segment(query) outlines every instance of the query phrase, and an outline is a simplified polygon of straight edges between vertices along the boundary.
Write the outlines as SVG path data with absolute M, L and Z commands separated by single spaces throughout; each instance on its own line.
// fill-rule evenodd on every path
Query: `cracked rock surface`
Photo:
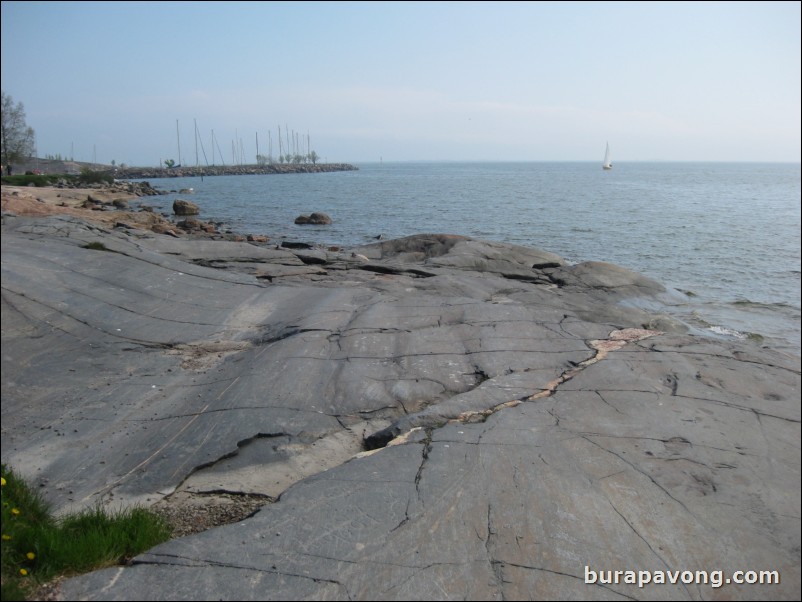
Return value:
M 633 298 L 669 304 L 672 296 L 658 282 L 598 261 L 574 266 L 545 251 L 445 235 L 423 235 L 340 251 L 176 238 L 100 228 L 73 217 L 2 217 L 2 459 L 37 485 L 58 512 L 93 505 L 148 504 L 175 512 L 207 509 L 241 496 L 247 511 L 220 511 L 237 522 L 172 540 L 119 567 L 65 580 L 61 599 L 136 600 L 177 599 L 800 599 L 800 359 L 753 346 L 692 336 L 670 318 L 636 308 Z M 585 567 L 597 571 L 779 571 L 780 585 L 746 585 L 585 583 Z

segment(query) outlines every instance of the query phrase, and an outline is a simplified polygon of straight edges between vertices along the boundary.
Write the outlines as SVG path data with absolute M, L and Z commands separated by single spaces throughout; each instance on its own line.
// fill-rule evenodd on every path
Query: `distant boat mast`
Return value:
M 176 120 L 177 141 L 178 147 L 178 164 L 180 167 L 181 163 L 181 159 L 180 140 L 179 121 L 177 120 Z

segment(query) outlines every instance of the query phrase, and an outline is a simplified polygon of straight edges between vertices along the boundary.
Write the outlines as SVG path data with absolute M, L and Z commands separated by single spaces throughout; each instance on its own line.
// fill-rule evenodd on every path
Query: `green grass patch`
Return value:
M 170 528 L 164 520 L 146 509 L 137 507 L 110 512 L 100 506 L 58 518 L 52 516 L 48 505 L 39 494 L 3 464 L 2 472 L 2 600 L 26 600 L 38 586 L 62 575 L 72 575 L 125 563 L 134 556 L 170 538 Z
M 59 180 L 66 177 L 65 175 L 46 174 L 34 175 L 28 175 L 18 174 L 20 175 L 2 176 L 1 180 L 3 184 L 15 186 L 26 186 L 33 185 L 38 187 L 55 185 Z

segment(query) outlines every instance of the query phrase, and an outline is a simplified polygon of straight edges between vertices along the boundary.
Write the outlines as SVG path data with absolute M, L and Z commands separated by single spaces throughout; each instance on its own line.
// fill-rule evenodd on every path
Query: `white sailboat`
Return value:
M 608 141 L 606 148 L 603 164 L 603 170 L 612 170 L 612 162 L 610 152 L 609 142 Z

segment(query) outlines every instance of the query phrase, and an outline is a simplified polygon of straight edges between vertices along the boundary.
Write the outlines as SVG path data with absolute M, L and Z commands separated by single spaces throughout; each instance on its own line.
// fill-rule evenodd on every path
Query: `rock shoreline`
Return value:
M 64 581 L 58 599 L 569 599 L 799 599 L 800 588 L 800 359 L 770 350 L 691 335 L 672 319 L 621 304 L 634 298 L 666 300 L 662 284 L 617 266 L 596 262 L 573 265 L 547 251 L 444 234 L 425 234 L 348 249 L 292 248 L 199 237 L 176 237 L 88 222 L 78 215 L 19 216 L 5 213 L 2 222 L 3 460 L 32 480 L 57 510 L 100 504 L 146 503 L 179 514 L 195 505 L 240 521 L 168 542 L 121 566 Z M 595 570 L 699 571 L 778 570 L 780 585 L 585 584 L 585 566 Z M 208 508 L 240 496 L 250 505 L 260 496 L 267 503 L 254 516 Z

